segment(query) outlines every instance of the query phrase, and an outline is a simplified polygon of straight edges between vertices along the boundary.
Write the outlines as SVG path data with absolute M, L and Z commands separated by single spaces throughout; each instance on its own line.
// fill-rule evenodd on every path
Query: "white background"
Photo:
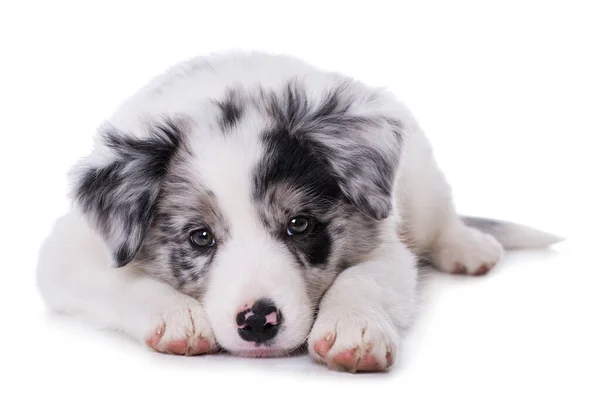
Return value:
M 32 398 L 303 398 L 507 398 L 508 391 L 529 399 L 531 393 L 547 393 L 546 398 L 559 398 L 568 393 L 599 395 L 600 350 L 598 233 L 600 102 L 600 14 L 593 1 L 443 2 L 344 2 L 308 1 L 172 2 L 109 2 L 3 1 L 0 7 L 0 213 L 0 345 L 0 399 Z M 388 374 L 354 376 L 330 372 L 304 358 L 250 360 L 221 356 L 186 358 L 156 354 L 114 333 L 100 332 L 46 312 L 33 283 L 37 250 L 55 218 L 67 210 L 65 173 L 77 158 L 88 153 L 94 128 L 128 95 L 171 64 L 194 55 L 229 49 L 257 49 L 296 55 L 320 67 L 341 71 L 374 85 L 388 86 L 412 109 L 433 142 L 440 163 L 454 187 L 458 211 L 523 222 L 569 238 L 553 250 L 511 254 L 495 271 L 482 278 L 456 277 L 432 273 L 425 283 L 422 315 L 408 338 L 400 364 Z

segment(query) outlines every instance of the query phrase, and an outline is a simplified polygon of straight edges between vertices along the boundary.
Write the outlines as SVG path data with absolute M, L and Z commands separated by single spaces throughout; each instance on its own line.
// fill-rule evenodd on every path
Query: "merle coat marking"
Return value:
M 39 287 L 50 308 L 92 316 L 105 326 L 125 331 L 156 350 L 198 355 L 219 346 L 237 355 L 270 356 L 286 354 L 307 342 L 311 357 L 332 367 L 353 370 L 384 370 L 393 364 L 404 331 L 410 326 L 416 306 L 417 257 L 426 257 L 444 272 L 485 274 L 500 260 L 504 247 L 549 245 L 557 238 L 515 224 L 456 216 L 448 185 L 433 159 L 429 143 L 413 116 L 393 95 L 331 72 L 323 72 L 292 58 L 255 54 L 232 54 L 193 59 L 159 76 L 124 103 L 98 131 L 95 149 L 72 170 L 73 209 L 58 222 L 42 249 L 38 274 Z M 270 304 L 269 315 L 253 315 L 263 309 L 252 304 Z M 335 357 L 351 349 L 354 359 Z M 302 221 L 301 230 L 289 229 L 293 221 Z

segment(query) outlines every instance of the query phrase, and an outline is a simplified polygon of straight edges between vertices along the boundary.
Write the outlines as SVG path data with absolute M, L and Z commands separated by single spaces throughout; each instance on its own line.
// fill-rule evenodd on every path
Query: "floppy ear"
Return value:
M 386 218 L 392 210 L 392 196 L 402 145 L 403 126 L 399 120 L 385 115 L 395 115 L 394 110 L 386 110 L 396 105 L 392 98 L 375 93 L 367 94 L 364 99 L 351 98 L 344 106 L 344 99 L 335 99 L 335 95 L 340 96 L 344 93 L 338 90 L 332 93 L 315 114 L 315 118 L 306 128 L 314 148 L 319 157 L 327 163 L 335 176 L 344 195 L 360 210 L 367 215 L 378 220 Z
M 74 181 L 73 194 L 74 200 L 93 227 L 101 234 L 112 254 L 115 267 L 121 267 L 132 261 L 142 244 L 152 220 L 162 181 L 171 160 L 181 143 L 181 133 L 177 126 L 170 120 L 150 128 L 148 134 L 141 138 L 110 128 L 101 130 L 97 146 L 92 154 L 78 165 L 72 173 Z
M 386 218 L 392 210 L 392 194 L 399 158 L 401 141 L 399 132 L 393 127 L 367 124 L 367 126 L 361 123 L 362 126 L 354 126 L 349 130 L 339 132 L 340 137 L 321 135 L 319 142 L 321 146 L 322 155 L 327 161 L 334 174 L 343 193 L 357 208 L 367 215 L 378 220 Z M 367 140 L 366 135 L 371 135 Z

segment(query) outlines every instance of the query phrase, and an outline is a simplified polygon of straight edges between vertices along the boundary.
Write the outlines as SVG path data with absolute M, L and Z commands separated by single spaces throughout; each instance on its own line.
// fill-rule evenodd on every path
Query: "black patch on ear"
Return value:
M 388 159 L 376 150 L 364 147 L 349 151 L 344 155 L 340 155 L 336 161 L 337 165 L 337 177 L 342 189 L 356 207 L 372 218 L 379 220 L 386 218 L 392 210 L 391 198 L 394 183 L 396 163 Z M 320 151 L 329 152 L 330 148 L 324 148 Z
M 161 181 L 168 169 L 170 163 L 181 143 L 181 133 L 177 125 L 168 119 L 151 127 L 148 137 L 139 138 L 114 130 L 107 130 L 102 135 L 102 145 L 112 150 L 112 161 L 102 166 L 86 166 L 76 180 L 74 193 L 75 199 L 88 218 L 103 236 L 113 253 L 115 265 L 121 267 L 133 260 L 140 247 L 152 220 L 157 199 L 160 193 Z
M 351 111 L 351 107 L 357 100 L 350 89 L 351 82 L 343 82 L 329 91 L 317 104 L 311 104 L 307 97 L 306 92 L 298 82 L 290 81 L 282 93 L 274 93 L 266 97 L 268 111 L 275 123 L 276 128 L 266 133 L 267 153 L 265 158 L 277 159 L 283 168 L 285 164 L 295 163 L 296 173 L 289 172 L 299 184 L 313 185 L 321 180 L 328 183 L 335 182 L 342 194 L 361 211 L 370 217 L 379 220 L 386 218 L 392 209 L 391 201 L 396 169 L 398 164 L 402 141 L 400 121 L 385 117 L 374 112 L 363 114 L 357 114 Z M 320 166 L 316 169 L 309 169 L 315 162 Z M 272 176 L 281 176 L 283 172 L 275 171 Z M 312 161 L 310 163 L 296 161 L 300 159 Z
M 279 126 L 263 133 L 262 139 L 265 149 L 265 153 L 261 162 L 257 165 L 254 175 L 254 199 L 261 199 L 265 197 L 270 186 L 280 183 L 288 183 L 309 193 L 313 193 L 316 201 L 336 201 L 344 198 L 338 184 L 334 178 L 331 170 L 324 160 L 317 157 L 307 143 L 298 137 L 291 135 L 285 127 Z
M 240 100 L 235 91 L 231 90 L 223 101 L 216 101 L 215 103 L 219 109 L 221 113 L 219 120 L 219 125 L 224 132 L 231 130 L 234 126 L 238 123 L 242 116 L 244 111 Z

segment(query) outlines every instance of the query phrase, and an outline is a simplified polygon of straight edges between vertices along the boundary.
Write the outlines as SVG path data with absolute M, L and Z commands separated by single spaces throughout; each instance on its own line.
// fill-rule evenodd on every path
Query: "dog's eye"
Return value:
M 287 229 L 287 235 L 291 236 L 303 234 L 308 232 L 311 226 L 311 221 L 308 217 L 298 216 L 291 219 L 288 224 Z
M 213 235 L 207 228 L 203 228 L 192 231 L 190 235 L 190 241 L 193 246 L 202 248 L 211 247 L 215 245 L 215 240 Z

